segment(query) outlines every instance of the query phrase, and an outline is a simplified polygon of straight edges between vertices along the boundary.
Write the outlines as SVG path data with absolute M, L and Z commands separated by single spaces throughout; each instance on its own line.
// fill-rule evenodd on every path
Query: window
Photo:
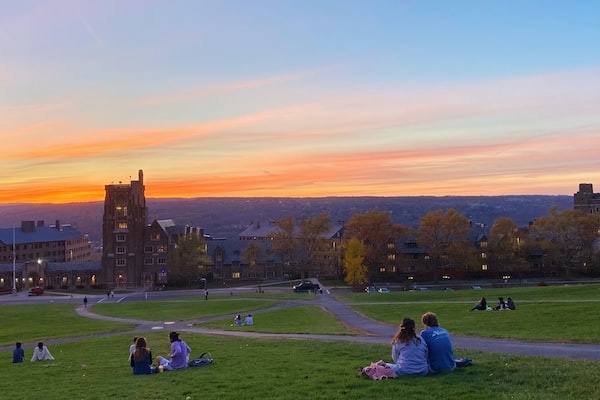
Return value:
M 117 224 L 117 228 L 120 229 L 127 229 L 127 222 L 118 222 Z
M 144 248 L 144 252 L 147 253 L 152 253 L 154 248 L 152 247 L 154 246 L 145 246 Z
M 125 254 L 126 252 L 126 247 L 123 247 L 121 246 L 116 248 L 116 253 L 119 254 Z
M 151 257 L 146 257 L 144 260 L 144 264 L 147 265 L 153 265 L 154 263 L 154 259 Z
M 380 273 L 382 273 L 386 272 L 386 268 L 384 267 L 380 267 L 379 270 Z
M 123 217 L 123 216 L 127 216 L 127 206 L 117 205 L 115 211 L 115 215 Z
M 151 236 L 151 240 L 154 241 L 159 241 L 161 237 L 160 238 L 160 233 L 152 233 Z
M 119 266 L 126 266 L 126 259 L 117 259 L 116 261 L 116 265 Z
M 117 234 L 116 237 L 116 241 L 121 242 L 127 241 L 126 240 L 126 235 L 124 234 Z
M 388 257 L 387 257 L 389 261 L 394 261 L 396 259 L 396 255 L 394 254 L 388 254 Z
M 487 264 L 482 264 L 481 269 L 483 271 L 487 271 L 488 269 L 488 268 Z
M 232 274 L 232 278 L 235 279 L 239 279 L 241 275 L 240 276 L 240 272 L 233 272 Z
M 157 260 L 157 264 L 162 265 L 166 264 L 166 258 L 164 257 L 159 257 Z

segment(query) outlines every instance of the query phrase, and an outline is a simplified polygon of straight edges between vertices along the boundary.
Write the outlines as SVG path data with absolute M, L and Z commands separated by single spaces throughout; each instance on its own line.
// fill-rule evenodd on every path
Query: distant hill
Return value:
M 472 221 L 490 226 L 497 217 L 510 217 L 520 226 L 526 226 L 536 218 L 547 215 L 552 205 L 561 210 L 573 207 L 573 196 L 512 195 L 504 196 L 393 197 L 335 197 L 313 198 L 205 198 L 183 199 L 146 199 L 149 210 L 149 222 L 155 219 L 172 219 L 178 224 L 187 224 L 204 228 L 205 232 L 217 237 L 233 239 L 254 221 L 265 221 L 291 216 L 299 220 L 327 213 L 331 216 L 332 222 L 349 220 L 352 215 L 375 209 L 390 212 L 394 222 L 416 227 L 421 217 L 431 211 L 453 208 Z M 103 202 L 52 204 L 0 204 L 0 227 L 20 226 L 22 220 L 44 220 L 46 225 L 54 224 L 56 220 L 73 225 L 83 233 L 87 233 L 94 244 L 99 247 L 101 241 Z

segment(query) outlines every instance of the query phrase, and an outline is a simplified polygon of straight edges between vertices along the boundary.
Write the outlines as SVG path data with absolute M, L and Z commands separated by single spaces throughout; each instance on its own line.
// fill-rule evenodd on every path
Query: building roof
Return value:
M 67 224 L 68 225 L 61 225 L 57 228 L 54 226 L 36 226 L 33 231 L 23 231 L 21 227 L 11 228 L 0 228 L 0 242 L 6 245 L 13 245 L 13 231 L 14 233 L 14 243 L 17 244 L 42 243 L 49 242 L 64 241 L 81 238 L 81 237 L 85 236 L 72 226 Z

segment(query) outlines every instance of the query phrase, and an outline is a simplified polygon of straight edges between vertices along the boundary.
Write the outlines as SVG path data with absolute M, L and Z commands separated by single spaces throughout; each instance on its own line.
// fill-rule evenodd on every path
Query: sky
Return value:
M 147 198 L 182 197 L 313 197 L 336 196 L 572 195 L 581 183 L 600 185 L 600 2 L 593 0 L 410 0 L 251 0 L 42 0 L 0 1 L 0 203 L 66 203 L 104 200 L 105 185 L 135 180 L 143 169 Z

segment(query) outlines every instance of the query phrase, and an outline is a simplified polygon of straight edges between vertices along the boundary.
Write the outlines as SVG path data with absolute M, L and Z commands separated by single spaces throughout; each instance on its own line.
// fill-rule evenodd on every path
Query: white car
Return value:
M 379 288 L 378 291 L 380 293 L 390 293 L 390 290 L 389 289 L 384 287 L 385 288 Z

